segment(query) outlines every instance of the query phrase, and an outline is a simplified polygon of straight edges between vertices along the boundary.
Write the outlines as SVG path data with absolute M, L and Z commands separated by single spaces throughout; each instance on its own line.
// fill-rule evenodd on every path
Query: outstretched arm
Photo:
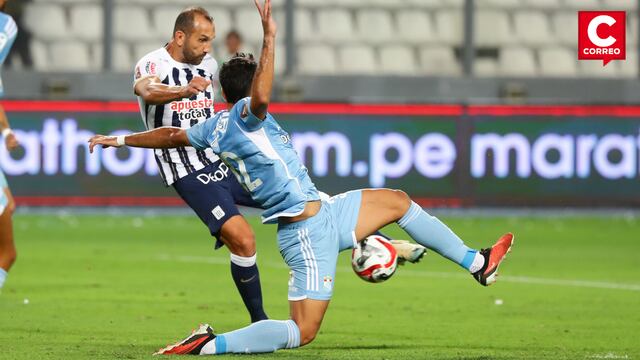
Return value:
M 125 145 L 132 147 L 149 148 L 173 148 L 191 145 L 188 138 L 185 130 L 175 127 L 161 127 L 156 129 L 124 136 L 114 136 L 94 135 L 89 141 L 90 152 L 93 153 L 94 147 L 101 144 L 103 148 L 112 147 L 119 147 Z
M 252 114 L 263 120 L 266 116 L 271 96 L 274 74 L 274 56 L 275 38 L 277 27 L 272 15 L 272 11 L 271 0 L 265 0 L 263 8 L 260 5 L 259 0 L 254 0 L 261 17 L 264 35 L 261 55 L 255 75 L 252 84 L 250 109 Z

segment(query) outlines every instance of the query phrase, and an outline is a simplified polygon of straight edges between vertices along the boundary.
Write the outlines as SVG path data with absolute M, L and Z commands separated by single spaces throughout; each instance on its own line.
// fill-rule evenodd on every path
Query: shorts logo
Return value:
M 323 281 L 323 287 L 327 290 L 331 290 L 333 285 L 333 280 L 331 276 L 324 276 Z
M 206 173 L 200 174 L 196 177 L 202 184 L 207 185 L 212 182 L 217 182 L 225 179 L 228 175 L 229 169 L 227 165 L 221 162 L 219 166 L 215 172 L 211 173 Z
M 218 220 L 222 219 L 225 215 L 225 213 L 219 205 L 218 205 L 211 211 L 215 218 Z
M 623 11 L 578 11 L 578 59 L 583 60 L 603 60 L 603 66 L 612 60 L 624 60 L 626 57 L 626 13 Z

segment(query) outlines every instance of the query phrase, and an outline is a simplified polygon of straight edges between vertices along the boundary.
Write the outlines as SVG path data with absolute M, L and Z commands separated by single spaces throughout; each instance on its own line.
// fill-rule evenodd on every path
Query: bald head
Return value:
M 191 7 L 184 10 L 180 13 L 176 19 L 173 32 L 175 36 L 176 31 L 180 31 L 188 35 L 193 32 L 197 25 L 201 25 L 199 23 L 203 21 L 213 24 L 213 19 L 210 15 L 207 10 L 201 7 Z

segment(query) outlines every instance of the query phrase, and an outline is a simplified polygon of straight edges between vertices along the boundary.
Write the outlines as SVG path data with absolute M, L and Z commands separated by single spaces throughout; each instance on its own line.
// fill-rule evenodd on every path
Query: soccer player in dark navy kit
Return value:
M 187 129 L 204 121 L 214 114 L 214 94 L 212 82 L 217 71 L 217 63 L 210 54 L 212 42 L 215 36 L 215 26 L 211 16 L 204 8 L 194 7 L 186 9 L 179 14 L 175 22 L 172 39 L 168 44 L 143 56 L 138 62 L 134 71 L 134 91 L 138 98 L 142 118 L 148 131 L 165 125 Z M 182 198 L 196 213 L 217 240 L 215 248 L 226 245 L 230 252 L 231 274 L 253 322 L 268 318 L 263 308 L 259 272 L 256 263 L 256 250 L 254 234 L 250 226 L 240 213 L 236 205 L 257 206 L 230 172 L 229 168 L 210 150 L 199 151 L 191 147 L 181 147 L 174 149 L 154 150 L 159 170 L 165 184 L 173 187 Z

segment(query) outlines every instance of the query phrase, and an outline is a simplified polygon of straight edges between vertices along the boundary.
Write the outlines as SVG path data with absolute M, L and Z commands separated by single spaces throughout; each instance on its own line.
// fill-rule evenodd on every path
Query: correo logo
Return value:
M 603 60 L 603 67 L 612 60 L 624 60 L 626 56 L 626 14 L 624 11 L 578 11 L 578 60 Z

